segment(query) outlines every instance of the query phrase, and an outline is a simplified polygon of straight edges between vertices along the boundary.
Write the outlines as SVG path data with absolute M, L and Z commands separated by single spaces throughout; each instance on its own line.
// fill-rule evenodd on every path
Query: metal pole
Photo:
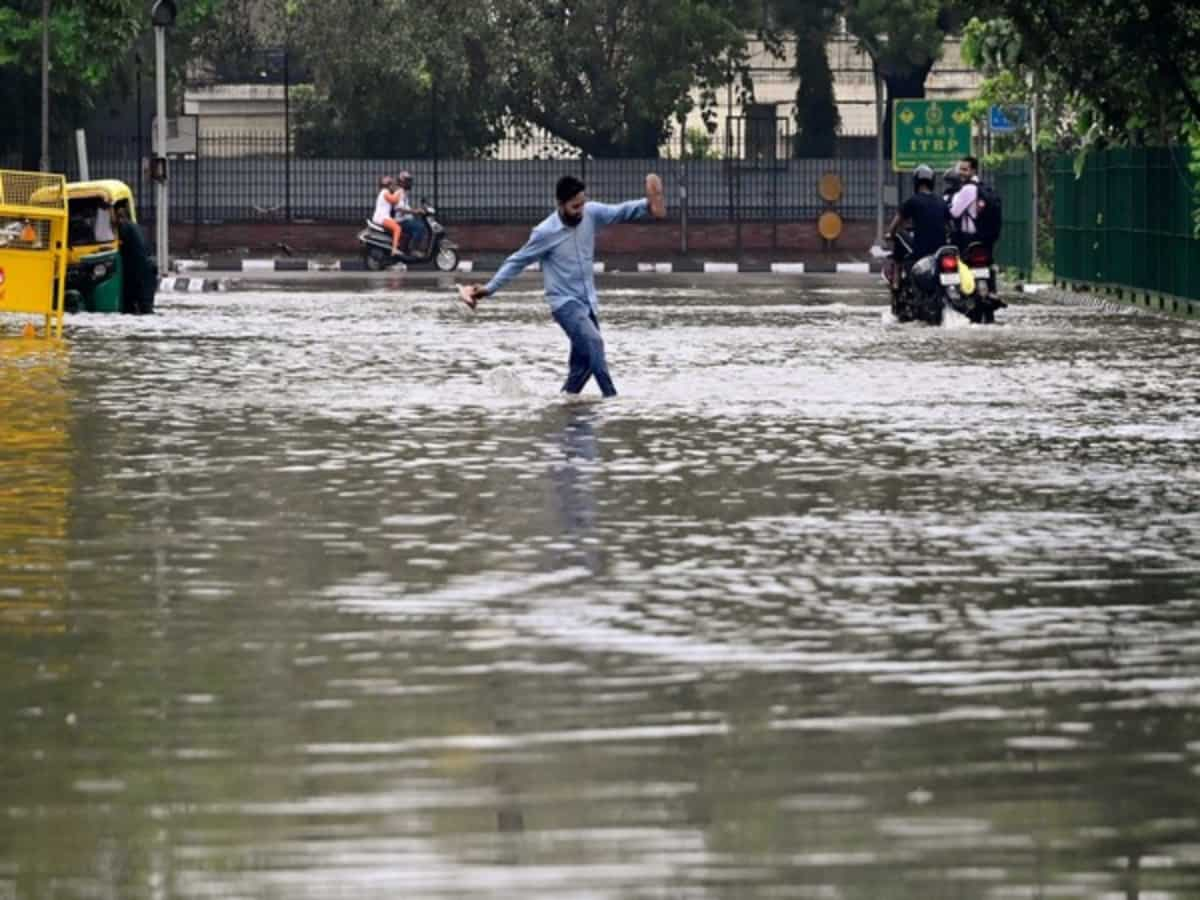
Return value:
M 142 57 L 139 50 L 135 55 L 136 79 L 136 97 L 137 115 L 135 156 L 136 166 L 137 195 L 136 202 L 140 204 L 145 200 L 143 178 L 144 139 L 143 134 L 142 76 Z
M 1037 78 L 1036 73 L 1033 77 L 1033 88 L 1030 109 L 1031 155 L 1032 170 L 1031 175 L 1031 256 L 1029 278 L 1033 278 L 1033 271 L 1037 264 L 1038 238 L 1038 204 L 1039 200 L 1038 181 L 1039 170 L 1038 161 Z
M 727 89 L 726 141 L 725 156 L 726 162 L 729 214 L 730 222 L 735 221 L 734 207 L 733 164 L 732 108 L 732 74 Z
M 435 73 L 431 79 L 431 144 L 433 171 L 433 204 L 436 208 L 438 204 L 439 182 L 439 146 L 438 135 L 439 127 L 437 93 L 437 78 Z M 437 67 L 431 66 L 432 71 L 436 73 Z
M 679 191 L 680 213 L 680 255 L 685 257 L 688 251 L 687 216 L 688 210 L 686 140 L 686 118 L 680 117 L 680 152 Z
M 774 131 L 769 163 L 772 167 L 771 180 L 771 201 L 772 235 L 771 244 L 773 252 L 778 249 L 778 188 L 779 168 L 778 164 L 779 132 L 779 123 L 787 121 L 777 117 L 774 123 Z
M 90 181 L 90 173 L 88 153 L 86 138 L 86 133 L 84 129 L 76 129 L 75 134 L 79 181 Z
M 166 127 L 165 27 L 155 25 L 156 73 L 156 98 L 155 157 L 166 158 Z M 156 244 L 157 267 L 160 278 L 169 275 L 169 261 L 168 230 L 169 208 L 168 191 L 166 178 L 156 181 L 155 192 Z
M 874 76 L 874 82 L 876 109 L 876 233 L 875 241 L 876 245 L 882 247 L 884 228 L 884 137 L 883 133 L 884 113 L 883 83 L 876 70 Z
M 199 229 L 201 217 L 200 196 L 201 157 L 200 119 L 197 115 L 196 124 L 196 140 L 193 169 L 193 235 L 191 251 L 194 255 L 197 251 L 199 243 Z
M 292 156 L 291 147 L 290 113 L 289 100 L 289 43 L 285 41 L 283 60 L 283 83 L 285 131 L 284 135 L 285 147 L 285 220 L 290 222 L 292 217 L 291 204 L 291 160 Z
M 42 74 L 41 95 L 41 149 L 40 170 L 44 172 L 50 172 L 49 135 L 49 22 L 50 0 L 43 0 L 42 7 Z

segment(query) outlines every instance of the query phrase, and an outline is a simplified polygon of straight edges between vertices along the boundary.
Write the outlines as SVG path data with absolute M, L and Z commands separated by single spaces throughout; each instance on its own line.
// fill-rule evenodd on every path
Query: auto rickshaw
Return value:
M 117 227 L 112 214 L 118 207 L 126 207 L 131 221 L 137 221 L 132 191 L 123 181 L 110 179 L 67 183 L 69 216 L 68 223 L 68 267 L 66 307 L 69 312 L 83 309 L 90 312 L 121 312 L 125 276 Z

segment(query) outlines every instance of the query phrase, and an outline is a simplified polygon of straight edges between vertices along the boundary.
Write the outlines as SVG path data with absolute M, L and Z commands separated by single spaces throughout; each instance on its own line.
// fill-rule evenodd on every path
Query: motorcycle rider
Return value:
M 935 176 L 931 166 L 920 164 L 913 171 L 914 192 L 899 209 L 887 231 L 887 237 L 893 240 L 893 260 L 909 267 L 917 260 L 934 253 L 946 243 L 947 208 L 941 197 L 933 193 Z M 902 246 L 896 238 L 896 231 L 902 224 L 913 232 L 911 253 L 906 255 Z M 893 265 L 891 284 L 895 289 L 899 286 L 899 266 Z
M 951 220 L 953 240 L 960 251 L 964 251 L 967 245 L 976 240 L 979 191 L 978 162 L 974 156 L 967 156 L 962 158 L 958 164 L 958 171 L 962 186 L 954 195 L 949 206 L 949 215 Z
M 425 212 L 424 208 L 411 206 L 411 191 L 413 183 L 413 175 L 407 170 L 403 170 L 396 177 L 398 199 L 393 210 L 393 215 L 399 219 L 403 232 L 401 250 L 402 254 L 408 254 L 414 245 L 419 251 L 429 231 L 422 216 Z
M 383 175 L 378 182 L 380 188 L 372 218 L 372 222 L 388 231 L 392 238 L 391 252 L 393 256 L 399 255 L 398 247 L 402 234 L 401 224 L 393 218 L 393 208 L 400 198 L 399 194 L 393 191 L 395 184 L 394 179 L 388 175 Z

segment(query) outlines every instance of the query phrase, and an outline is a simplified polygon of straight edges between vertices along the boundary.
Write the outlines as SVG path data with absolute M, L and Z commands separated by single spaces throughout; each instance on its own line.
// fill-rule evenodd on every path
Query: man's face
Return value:
M 587 201 L 586 193 L 582 191 L 559 207 L 560 217 L 567 227 L 577 227 L 582 221 L 584 207 Z
M 958 172 L 960 176 L 964 181 L 969 179 L 975 174 L 968 161 L 963 160 L 958 163 Z

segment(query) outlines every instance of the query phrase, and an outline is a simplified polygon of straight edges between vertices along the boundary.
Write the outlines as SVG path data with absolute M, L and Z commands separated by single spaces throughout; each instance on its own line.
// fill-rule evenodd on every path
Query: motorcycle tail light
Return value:
M 944 272 L 953 272 L 957 271 L 958 265 L 958 260 L 956 255 L 948 253 L 940 257 L 939 261 L 940 269 Z
M 990 264 L 989 256 L 986 249 L 982 247 L 974 247 L 967 250 L 967 264 L 974 267 L 985 266 Z

